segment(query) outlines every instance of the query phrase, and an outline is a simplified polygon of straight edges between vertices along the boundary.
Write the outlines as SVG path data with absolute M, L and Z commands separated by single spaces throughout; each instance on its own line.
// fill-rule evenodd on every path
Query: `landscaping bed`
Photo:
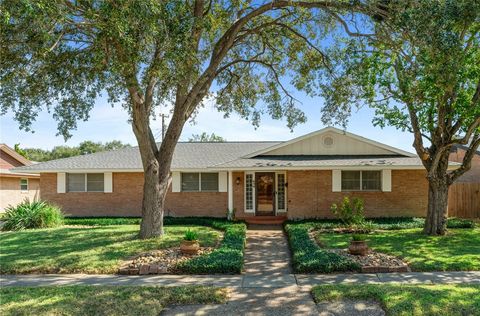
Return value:
M 17 315 L 138 315 L 159 315 L 164 308 L 169 305 L 186 304 L 218 304 L 225 303 L 227 298 L 227 290 L 223 288 L 198 286 L 164 287 L 142 286 L 85 286 L 14 287 L 4 287 L 0 289 L 0 314 L 4 316 Z
M 333 285 L 325 285 L 317 286 L 312 289 L 312 293 L 315 300 L 318 303 L 326 301 L 347 300 L 373 300 L 381 304 L 387 315 L 396 316 L 404 316 L 417 315 L 422 316 L 447 315 L 452 316 L 475 315 L 479 315 L 480 307 L 480 285 L 468 285 L 464 284 L 450 285 L 411 285 L 389 284 L 363 284 L 360 286 L 357 284 L 337 284 Z
M 105 225 L 105 219 L 100 220 L 104 225 L 98 227 L 94 219 L 69 220 L 67 227 L 48 229 L 39 229 L 0 233 L 0 260 L 2 264 L 0 268 L 0 273 L 117 273 L 121 262 L 127 258 L 155 250 L 161 250 L 178 248 L 186 230 L 190 229 L 197 232 L 201 246 L 210 249 L 197 256 L 176 264 L 176 273 L 240 273 L 243 266 L 243 253 L 245 241 L 246 227 L 244 223 L 235 223 L 220 219 L 202 218 L 165 218 L 165 236 L 146 240 L 138 239 L 139 225 Z M 221 240 L 221 231 L 225 237 Z M 80 225 L 76 227 L 71 226 L 76 224 Z
M 363 272 L 367 273 L 388 272 L 425 271 L 439 271 L 480 270 L 480 228 L 476 228 L 472 220 L 449 219 L 449 227 L 462 227 L 449 229 L 447 236 L 425 236 L 420 228 L 405 228 L 423 224 L 423 219 L 411 218 L 390 218 L 368 221 L 360 226 L 349 227 L 337 220 L 319 220 L 291 221 L 285 224 L 292 255 L 293 270 L 298 273 Z M 370 251 L 367 256 L 355 256 L 348 254 L 346 250 L 352 237 L 352 232 L 358 232 L 359 228 L 365 235 Z

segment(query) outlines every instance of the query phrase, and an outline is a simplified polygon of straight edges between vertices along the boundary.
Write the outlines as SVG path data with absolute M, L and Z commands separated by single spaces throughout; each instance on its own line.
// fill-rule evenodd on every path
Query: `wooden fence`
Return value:
M 460 182 L 452 184 L 449 190 L 448 207 L 448 217 L 473 218 L 480 218 L 480 183 L 462 183 Z

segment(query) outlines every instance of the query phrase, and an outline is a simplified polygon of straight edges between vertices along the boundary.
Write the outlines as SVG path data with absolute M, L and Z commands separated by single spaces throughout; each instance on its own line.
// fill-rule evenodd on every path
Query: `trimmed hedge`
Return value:
M 284 226 L 287 233 L 292 254 L 292 258 L 293 268 L 296 273 L 326 273 L 352 271 L 356 271 L 360 270 L 360 266 L 357 263 L 350 259 L 322 249 L 310 238 L 308 233 L 311 226 L 308 224 L 295 224 L 288 224 Z
M 397 230 L 415 228 L 424 228 L 425 219 L 416 217 L 396 217 L 394 218 L 373 218 L 366 221 L 370 229 L 387 230 Z M 329 229 L 347 227 L 340 220 L 332 219 L 318 219 L 314 220 L 310 219 L 295 221 L 290 221 L 286 223 L 299 224 L 304 224 L 316 229 Z M 474 228 L 476 224 L 472 220 L 456 218 L 449 218 L 447 222 L 447 228 Z
M 181 272 L 199 274 L 230 273 L 234 274 L 241 273 L 243 266 L 243 258 L 246 235 L 246 225 L 243 223 L 236 223 L 224 221 L 212 220 L 208 226 L 224 231 L 224 238 L 220 247 L 207 254 L 192 258 L 192 259 L 180 263 L 177 267 Z M 197 225 L 203 225 L 197 221 Z
M 122 225 L 133 225 L 140 224 L 142 218 L 138 217 L 68 217 L 64 219 L 65 225 L 70 225 L 93 226 L 101 226 Z

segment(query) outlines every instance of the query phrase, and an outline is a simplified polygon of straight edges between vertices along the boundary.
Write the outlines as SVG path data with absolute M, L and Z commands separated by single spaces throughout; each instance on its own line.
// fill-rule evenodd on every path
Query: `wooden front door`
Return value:
M 266 216 L 271 215 L 275 215 L 275 173 L 271 172 L 266 172 L 262 173 L 255 173 L 256 183 L 256 215 L 259 216 L 265 215 Z

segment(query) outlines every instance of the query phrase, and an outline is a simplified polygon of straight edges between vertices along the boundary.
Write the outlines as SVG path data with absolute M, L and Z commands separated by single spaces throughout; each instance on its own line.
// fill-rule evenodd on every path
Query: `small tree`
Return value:
M 369 25 L 363 24 L 364 33 L 348 39 L 337 51 L 338 65 L 336 75 L 328 82 L 322 82 L 327 103 L 324 109 L 324 121 L 345 124 L 352 107 L 365 104 L 375 109 L 374 124 L 383 127 L 387 124 L 413 133 L 414 139 L 413 145 L 427 172 L 428 187 L 428 208 L 424 232 L 431 235 L 444 235 L 446 230 L 448 191 L 450 185 L 470 168 L 472 158 L 480 143 L 480 2 L 472 0 L 454 1 L 426 0 L 422 1 L 383 1 L 382 8 L 383 14 Z M 450 170 L 448 162 L 450 150 L 454 144 L 466 145 L 468 149 L 460 166 L 455 170 Z M 346 27 L 352 23 L 337 16 L 338 22 Z

